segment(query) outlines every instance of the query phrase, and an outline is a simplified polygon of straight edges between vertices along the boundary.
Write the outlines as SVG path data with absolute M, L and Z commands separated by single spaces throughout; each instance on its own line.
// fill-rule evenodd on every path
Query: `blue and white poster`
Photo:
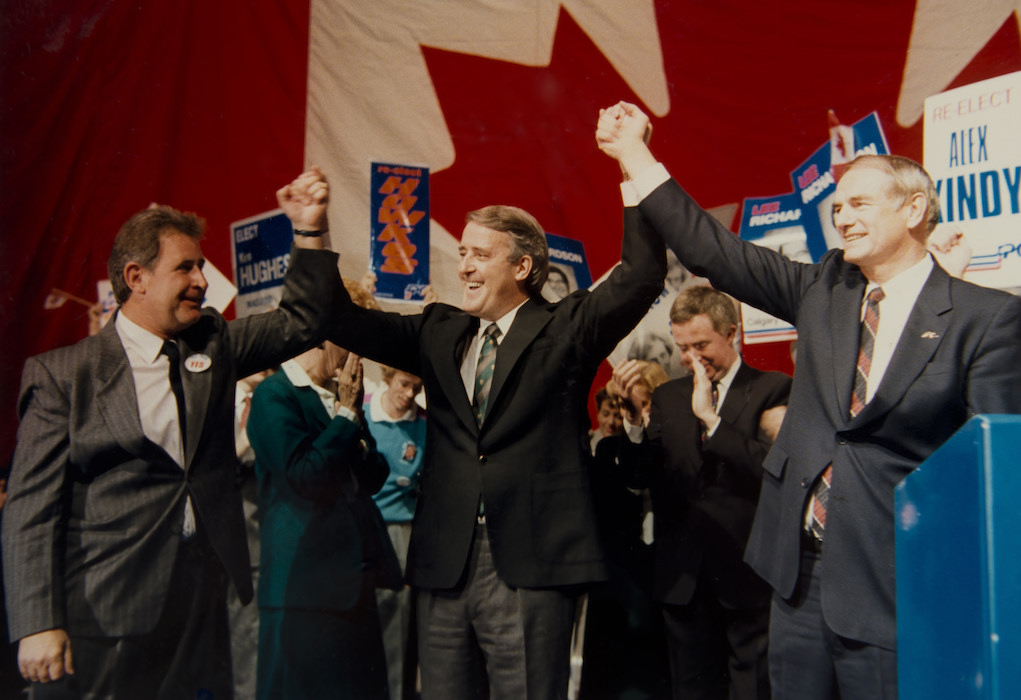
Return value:
M 234 263 L 234 283 L 237 288 L 236 313 L 238 318 L 273 309 L 279 303 L 285 274 L 288 267 L 293 236 L 292 225 L 282 210 L 278 209 L 232 223 L 230 227 L 232 255 Z
M 422 301 L 430 279 L 430 222 L 429 169 L 423 167 L 381 163 L 372 163 L 370 185 L 370 216 L 371 220 L 370 271 L 376 275 L 375 297 L 383 299 L 402 301 Z
M 964 280 L 1021 294 L 1021 71 L 964 86 L 927 98 L 925 102 L 924 165 L 936 184 L 941 209 L 941 223 L 932 237 L 962 233 L 969 257 L 964 263 Z
M 551 301 L 557 301 L 580 289 L 587 289 L 592 283 L 591 274 L 585 252 L 583 243 L 574 239 L 546 232 L 546 236 L 549 253 L 549 274 L 547 282 L 542 291 L 544 296 Z
M 815 207 L 804 204 L 798 192 L 769 197 L 744 199 L 741 229 L 741 237 L 762 246 L 770 248 L 793 260 L 810 263 L 814 260 L 809 242 L 821 242 L 823 237 Z M 795 339 L 797 335 L 793 325 L 783 322 L 753 307 L 742 304 L 742 324 L 744 343 L 751 344 Z

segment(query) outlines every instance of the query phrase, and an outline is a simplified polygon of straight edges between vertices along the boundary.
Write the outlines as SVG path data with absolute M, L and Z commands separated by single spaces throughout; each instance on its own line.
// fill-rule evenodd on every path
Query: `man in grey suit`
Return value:
M 95 698 L 183 698 L 206 692 L 219 699 L 232 697 L 226 599 L 228 576 L 245 603 L 253 596 L 240 494 L 234 482 L 233 414 L 235 380 L 294 356 L 318 342 L 334 284 L 340 286 L 335 255 L 321 249 L 328 189 L 322 174 L 313 169 L 278 191 L 278 199 L 298 233 L 278 310 L 227 323 L 219 313 L 201 307 L 207 286 L 199 242 L 205 225 L 197 217 L 160 205 L 133 215 L 118 234 L 107 266 L 120 309 L 114 320 L 95 336 L 27 360 L 18 403 L 20 422 L 3 527 L 3 559 L 11 638 L 19 640 L 19 668 L 37 697 L 68 692 Z
M 765 461 L 762 488 L 745 558 L 774 589 L 770 628 L 770 676 L 774 698 L 896 698 L 894 487 L 976 413 L 1021 413 L 1021 365 L 1015 360 L 1021 331 L 1021 298 L 952 278 L 927 252 L 927 240 L 939 219 L 938 195 L 927 173 L 913 160 L 892 156 L 862 156 L 851 163 L 839 181 L 834 195 L 833 220 L 844 242 L 813 265 L 791 261 L 774 251 L 741 240 L 714 221 L 669 176 L 642 141 L 649 120 L 636 106 L 622 103 L 601 113 L 596 141 L 633 177 L 639 211 L 690 271 L 707 277 L 715 287 L 798 327 L 799 350 L 789 407 L 778 437 Z

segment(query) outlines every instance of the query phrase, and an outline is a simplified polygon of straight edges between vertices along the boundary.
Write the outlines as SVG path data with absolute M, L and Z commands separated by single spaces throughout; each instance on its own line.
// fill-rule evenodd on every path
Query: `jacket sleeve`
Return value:
M 292 247 L 280 303 L 275 310 L 238 319 L 228 324 L 229 340 L 235 358 L 238 377 L 245 377 L 255 372 L 272 367 L 305 351 L 323 340 L 331 317 L 337 288 L 342 286 L 337 264 L 337 254 L 328 251 L 310 250 Z
M 20 422 L 16 449 L 8 485 L 9 498 L 3 509 L 3 560 L 9 630 L 11 641 L 45 630 L 65 628 L 66 624 L 64 581 L 64 558 L 67 516 L 69 444 L 69 398 L 39 358 L 30 358 L 25 365 L 18 405 Z
M 716 457 L 715 463 L 720 464 L 730 472 L 730 482 L 736 484 L 745 484 L 748 491 L 757 492 L 762 476 L 762 465 L 772 444 L 761 436 L 758 430 L 750 432 L 744 431 L 725 420 L 721 421 L 715 432 L 703 443 L 703 452 L 708 456 Z M 756 422 L 760 419 L 763 412 L 769 409 L 787 404 L 790 388 L 790 378 L 779 373 L 768 373 L 760 376 L 759 381 L 770 387 L 756 407 Z
M 623 231 L 621 260 L 605 280 L 590 292 L 575 292 L 583 296 L 576 313 L 580 315 L 587 337 L 578 339 L 585 349 L 591 349 L 593 357 L 601 359 L 609 355 L 619 341 L 637 325 L 663 290 L 667 267 L 665 246 L 648 221 L 635 207 L 625 207 L 623 214 Z
M 269 470 L 284 478 L 297 495 L 313 501 L 331 500 L 343 496 L 352 498 L 356 489 L 350 465 L 360 459 L 364 450 L 359 425 L 340 415 L 321 426 L 303 403 L 296 388 L 286 381 L 265 380 L 254 392 L 248 426 L 251 443 L 256 455 L 256 471 Z
M 997 309 L 988 309 L 988 325 L 982 332 L 982 340 L 973 356 L 967 360 L 966 400 L 969 417 L 978 414 L 1021 414 L 1021 362 L 1017 361 L 1018 340 L 1021 336 L 1021 298 L 1011 295 L 1002 297 L 1004 303 Z
M 820 274 L 821 265 L 793 262 L 774 250 L 745 241 L 727 229 L 699 206 L 674 180 L 667 180 L 642 201 L 638 207 L 684 266 L 697 275 L 706 277 L 714 287 L 774 316 L 793 323 L 804 291 Z

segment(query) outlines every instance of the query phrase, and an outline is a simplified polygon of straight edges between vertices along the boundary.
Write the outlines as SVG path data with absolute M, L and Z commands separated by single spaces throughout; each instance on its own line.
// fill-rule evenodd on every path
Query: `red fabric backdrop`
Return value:
M 16 394 L 22 362 L 32 354 L 77 340 L 86 334 L 86 308 L 72 303 L 44 312 L 42 303 L 53 286 L 91 301 L 116 229 L 131 214 L 154 200 L 201 213 L 210 225 L 204 253 L 223 273 L 231 274 L 228 222 L 275 207 L 272 191 L 302 169 L 304 156 L 309 0 L 137 3 L 126 0 L 81 0 L 74 2 L 0 0 L 0 227 L 2 354 L 0 358 L 0 459 L 7 461 L 14 444 Z M 827 108 L 849 123 L 877 110 L 892 151 L 921 159 L 922 122 L 903 128 L 894 119 L 915 8 L 914 2 L 700 2 L 696 0 L 659 0 L 656 7 L 671 102 L 669 114 L 655 120 L 654 149 L 681 183 L 706 207 L 790 191 L 789 171 L 825 140 Z M 454 166 L 433 174 L 433 217 L 452 233 L 460 230 L 464 212 L 481 203 L 512 201 L 532 210 L 548 230 L 584 241 L 595 278 L 605 272 L 619 255 L 619 213 L 615 166 L 594 150 L 593 129 L 597 108 L 634 95 L 568 13 L 562 10 L 550 66 L 534 68 L 432 49 L 423 51 L 457 150 Z M 952 85 L 959 85 L 1021 69 L 1021 44 L 1015 19 L 1009 18 Z M 746 347 L 751 364 L 788 369 L 787 346 Z

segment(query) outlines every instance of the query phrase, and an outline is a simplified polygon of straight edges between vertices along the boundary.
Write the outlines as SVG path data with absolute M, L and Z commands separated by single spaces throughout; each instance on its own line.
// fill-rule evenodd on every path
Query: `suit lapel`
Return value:
M 447 399 L 460 420 L 474 432 L 477 428 L 470 400 L 467 395 L 461 374 L 461 367 L 465 352 L 473 334 L 477 333 L 480 320 L 465 313 L 450 316 L 437 325 L 436 332 L 439 342 L 435 351 L 439 355 L 432 364 L 440 390 L 447 392 Z
M 731 424 L 735 423 L 748 403 L 751 385 L 750 381 L 754 372 L 746 363 L 742 361 L 720 408 L 718 412 L 721 419 Z
M 951 319 L 950 278 L 937 264 L 922 289 L 908 318 L 889 365 L 874 396 L 854 422 L 867 421 L 884 414 L 900 403 L 903 396 L 920 374 L 941 343 Z
M 499 404 L 500 398 L 511 371 L 526 349 L 550 320 L 551 316 L 541 305 L 530 299 L 519 309 L 505 338 L 499 345 L 487 410 L 487 415 L 493 415 L 495 407 Z
M 145 452 L 148 441 L 141 425 L 133 376 L 127 356 L 111 319 L 99 333 L 100 350 L 98 357 L 93 358 L 93 371 L 98 383 L 95 399 L 107 427 L 120 446 L 128 452 L 139 457 Z
M 850 405 L 859 348 L 859 339 L 861 324 L 861 306 L 867 282 L 862 274 L 855 272 L 855 277 L 837 285 L 833 290 L 831 307 L 833 311 L 829 320 L 830 355 L 829 360 L 832 364 L 833 390 L 839 413 L 845 420 L 850 420 Z M 826 362 L 820 357 L 819 362 Z

